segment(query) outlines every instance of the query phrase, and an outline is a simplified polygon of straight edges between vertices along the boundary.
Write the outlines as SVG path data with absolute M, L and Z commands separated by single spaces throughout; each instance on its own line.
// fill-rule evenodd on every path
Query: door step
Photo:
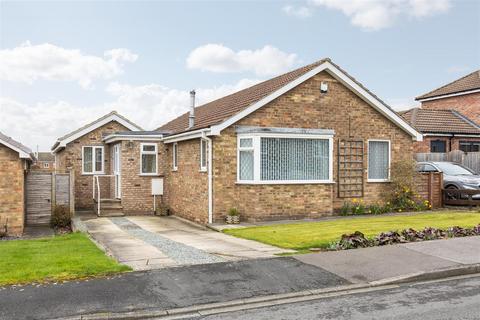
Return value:
M 123 207 L 120 199 L 101 199 L 100 202 L 100 212 L 99 216 L 104 217 L 109 217 L 124 216 L 123 209 Z M 97 214 L 98 210 L 98 203 L 99 202 L 95 201 L 94 206 L 95 211 Z

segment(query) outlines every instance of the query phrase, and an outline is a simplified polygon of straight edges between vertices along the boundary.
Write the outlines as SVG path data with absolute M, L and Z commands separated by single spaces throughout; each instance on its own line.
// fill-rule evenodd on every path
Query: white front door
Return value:
M 115 144 L 113 147 L 113 162 L 112 160 L 113 168 L 113 173 L 115 181 L 115 198 L 120 199 L 121 197 L 121 144 Z

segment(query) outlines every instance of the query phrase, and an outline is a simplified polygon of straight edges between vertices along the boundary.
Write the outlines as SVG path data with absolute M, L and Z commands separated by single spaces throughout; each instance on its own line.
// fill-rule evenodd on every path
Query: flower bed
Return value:
M 367 238 L 362 232 L 358 231 L 351 234 L 346 234 L 342 235 L 340 240 L 331 244 L 328 249 L 331 250 L 343 250 L 379 246 L 401 243 L 443 239 L 470 236 L 480 236 L 480 224 L 471 228 L 463 228 L 459 226 L 455 226 L 444 229 L 439 229 L 431 227 L 427 227 L 422 230 L 415 230 L 411 228 L 400 230 L 402 231 L 393 231 L 383 232 L 371 238 Z

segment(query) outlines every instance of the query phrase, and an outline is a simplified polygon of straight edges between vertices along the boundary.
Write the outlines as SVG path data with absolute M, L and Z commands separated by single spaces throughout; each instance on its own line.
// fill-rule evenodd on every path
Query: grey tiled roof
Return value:
M 7 136 L 1 132 L 0 133 L 0 143 L 4 142 L 9 144 L 16 148 L 17 148 L 26 153 L 30 155 L 31 159 L 34 159 L 34 156 L 31 149 L 19 142 L 8 136 Z

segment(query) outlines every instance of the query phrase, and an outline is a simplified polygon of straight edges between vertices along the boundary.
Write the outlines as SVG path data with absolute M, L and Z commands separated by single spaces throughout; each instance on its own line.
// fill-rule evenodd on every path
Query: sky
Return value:
M 57 138 L 113 110 L 117 111 L 147 130 L 152 130 L 188 110 L 190 89 L 196 89 L 198 105 L 323 58 L 329 57 L 392 107 L 399 110 L 419 105 L 413 98 L 480 68 L 480 0 L 316 0 L 294 1 L 77 1 L 32 2 L 0 0 L 0 131 L 36 150 L 48 151 Z

